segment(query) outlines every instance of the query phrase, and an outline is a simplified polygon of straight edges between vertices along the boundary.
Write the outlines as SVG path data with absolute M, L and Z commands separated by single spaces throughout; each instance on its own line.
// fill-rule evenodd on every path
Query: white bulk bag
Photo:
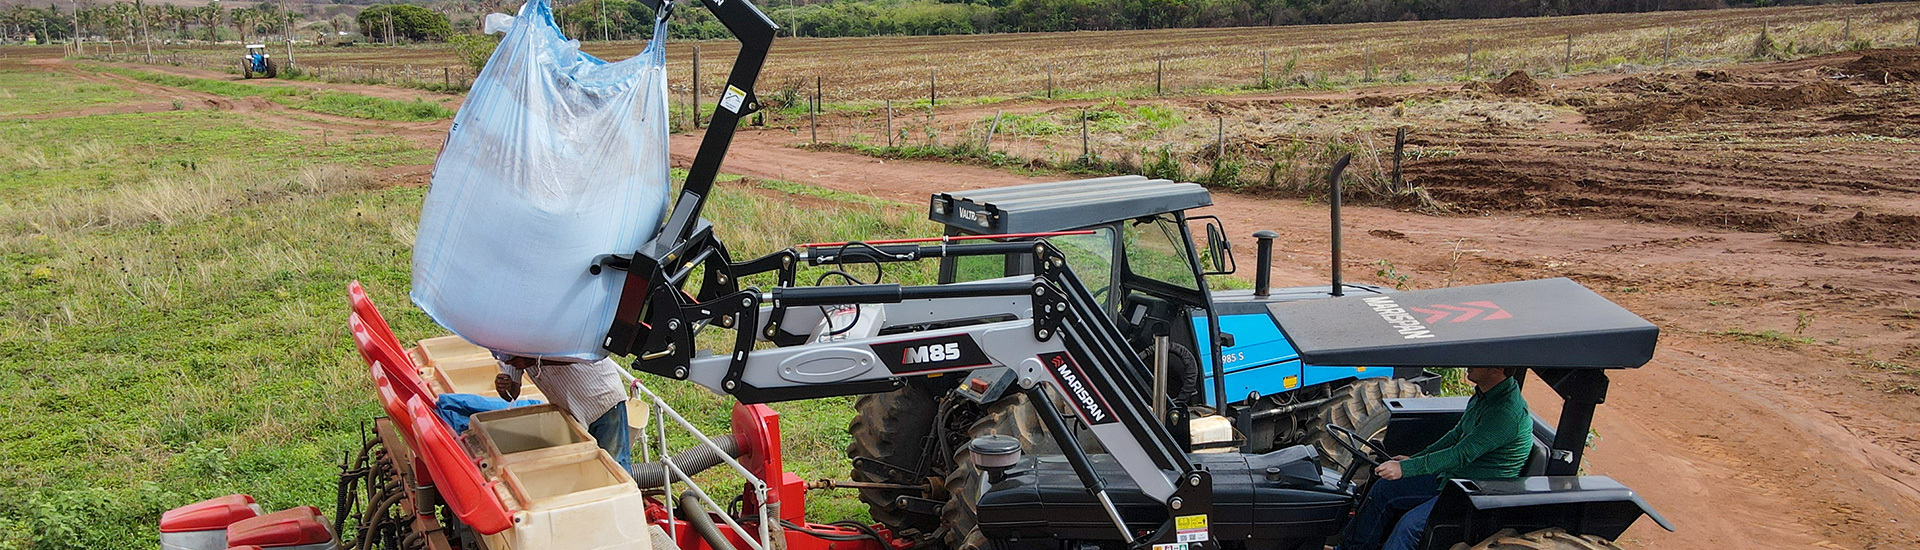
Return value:
M 594 276 L 587 270 L 599 255 L 633 251 L 657 230 L 669 197 L 667 111 L 663 22 L 645 50 L 631 59 L 609 63 L 580 51 L 578 42 L 566 38 L 554 23 L 548 0 L 531 0 L 522 6 L 459 109 L 436 164 L 422 211 L 413 255 L 411 299 L 439 324 L 480 346 L 514 355 L 591 360 L 606 356 L 601 344 L 612 317 L 625 273 L 609 270 Z M 490 28 L 506 21 L 490 17 Z

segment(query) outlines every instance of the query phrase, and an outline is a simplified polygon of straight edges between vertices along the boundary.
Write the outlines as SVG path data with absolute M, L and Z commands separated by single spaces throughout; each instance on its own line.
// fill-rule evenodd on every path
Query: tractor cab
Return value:
M 1068 257 L 1068 264 L 1115 321 L 1133 349 L 1154 364 L 1156 336 L 1168 338 L 1166 395 L 1187 404 L 1234 411 L 1233 430 L 1247 452 L 1260 452 L 1318 439 L 1319 408 L 1342 406 L 1358 394 L 1392 397 L 1437 393 L 1439 378 L 1419 370 L 1305 364 L 1263 308 L 1268 304 L 1330 297 L 1330 286 L 1265 289 L 1265 265 L 1258 266 L 1258 289 L 1230 276 L 1238 268 L 1219 217 L 1190 215 L 1189 210 L 1212 205 L 1210 192 L 1201 185 L 1135 176 L 1119 176 L 934 194 L 929 205 L 929 218 L 945 225 L 948 236 L 1084 232 L 1047 238 Z M 938 282 L 954 283 L 1033 273 L 1027 257 L 965 257 L 942 259 Z M 1355 419 L 1370 435 L 1384 425 L 1384 411 L 1363 403 L 1379 420 Z M 1372 285 L 1341 285 L 1346 294 L 1375 295 L 1389 291 Z M 1272 233 L 1261 232 L 1262 248 L 1270 247 Z M 1362 381 L 1371 387 L 1346 389 Z
M 245 46 L 246 52 L 240 64 L 241 73 L 243 78 L 250 79 L 258 75 L 268 78 L 277 78 L 277 67 L 268 53 L 264 44 L 250 44 Z

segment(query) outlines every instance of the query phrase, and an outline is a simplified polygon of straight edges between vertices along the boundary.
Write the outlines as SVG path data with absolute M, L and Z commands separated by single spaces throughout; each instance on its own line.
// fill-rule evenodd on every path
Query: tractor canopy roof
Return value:
M 251 50 L 256 49 L 263 49 L 266 47 L 262 44 L 249 44 L 244 47 Z
M 1270 304 L 1268 311 L 1307 364 L 1407 367 L 1524 367 L 1544 369 L 1637 368 L 1651 359 L 1659 333 L 1654 325 L 1571 280 L 1558 278 L 1385 294 L 1361 294 L 1346 297 Z
M 1043 183 L 936 194 L 930 200 L 929 219 L 969 234 L 997 234 L 1043 232 L 1077 229 L 1117 221 L 1211 205 L 1210 193 L 1201 185 L 1139 176 L 1110 177 Z

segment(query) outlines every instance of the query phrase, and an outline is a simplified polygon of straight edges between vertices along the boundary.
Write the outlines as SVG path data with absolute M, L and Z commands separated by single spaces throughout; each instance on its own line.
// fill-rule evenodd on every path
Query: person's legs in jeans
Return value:
M 1384 480 L 1376 482 L 1371 488 L 1366 502 L 1343 532 L 1341 550 L 1377 550 L 1392 524 L 1387 523 L 1395 512 L 1416 507 L 1423 501 L 1436 497 L 1438 493 L 1438 480 L 1433 476 L 1419 476 L 1390 481 Z
M 631 470 L 631 457 L 630 450 L 631 444 L 626 405 L 616 404 L 589 425 L 588 430 L 600 448 L 604 450 L 624 469 Z
M 1413 550 L 1420 541 L 1432 511 L 1437 501 L 1436 497 L 1429 499 L 1410 510 L 1403 515 L 1393 528 L 1391 533 L 1382 550 Z

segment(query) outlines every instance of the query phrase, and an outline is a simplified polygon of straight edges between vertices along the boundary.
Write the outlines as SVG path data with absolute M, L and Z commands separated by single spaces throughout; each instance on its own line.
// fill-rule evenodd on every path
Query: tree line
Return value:
M 761 7 L 790 36 L 823 37 L 1219 27 L 1546 16 L 1831 3 L 1835 0 L 770 0 Z M 513 13 L 517 0 L 455 0 L 422 6 L 402 3 L 375 3 L 352 17 L 340 15 L 310 22 L 311 14 L 266 3 L 228 9 L 216 1 L 197 7 L 119 1 L 98 5 L 84 4 L 77 10 L 19 4 L 0 12 L 0 27 L 7 41 L 64 42 L 76 36 L 89 40 L 255 41 L 311 38 L 325 44 L 340 32 L 353 31 L 373 42 L 438 41 L 453 35 L 478 33 L 479 13 L 490 11 Z M 568 35 L 585 40 L 625 40 L 650 38 L 654 11 L 638 0 L 555 0 L 557 20 Z M 694 0 L 678 7 L 669 37 L 680 39 L 727 38 L 727 30 Z M 448 14 L 474 10 L 473 16 L 452 20 Z
M 73 40 L 76 36 L 85 41 L 122 41 L 187 42 L 311 40 L 322 43 L 338 41 L 339 32 L 363 34 L 371 42 L 441 40 L 452 32 L 448 17 L 439 11 L 408 4 L 380 4 L 362 10 L 355 18 L 341 15 L 315 20 L 312 12 L 281 8 L 280 4 L 266 3 L 228 8 L 216 0 L 198 7 L 119 1 L 97 5 L 82 4 L 76 9 L 61 9 L 56 3 L 41 7 L 20 3 L 0 12 L 0 32 L 4 32 L 5 41 L 45 43 Z
M 1819 4 L 1829 4 L 1836 0 L 772 0 L 761 7 L 783 30 L 783 35 L 813 37 L 951 34 L 1256 26 L 1549 16 Z M 566 30 L 583 39 L 644 37 L 651 29 L 650 11 L 633 0 L 584 0 L 561 7 L 556 14 Z M 726 36 L 724 30 L 699 6 L 683 5 L 670 35 L 677 38 L 713 38 Z

